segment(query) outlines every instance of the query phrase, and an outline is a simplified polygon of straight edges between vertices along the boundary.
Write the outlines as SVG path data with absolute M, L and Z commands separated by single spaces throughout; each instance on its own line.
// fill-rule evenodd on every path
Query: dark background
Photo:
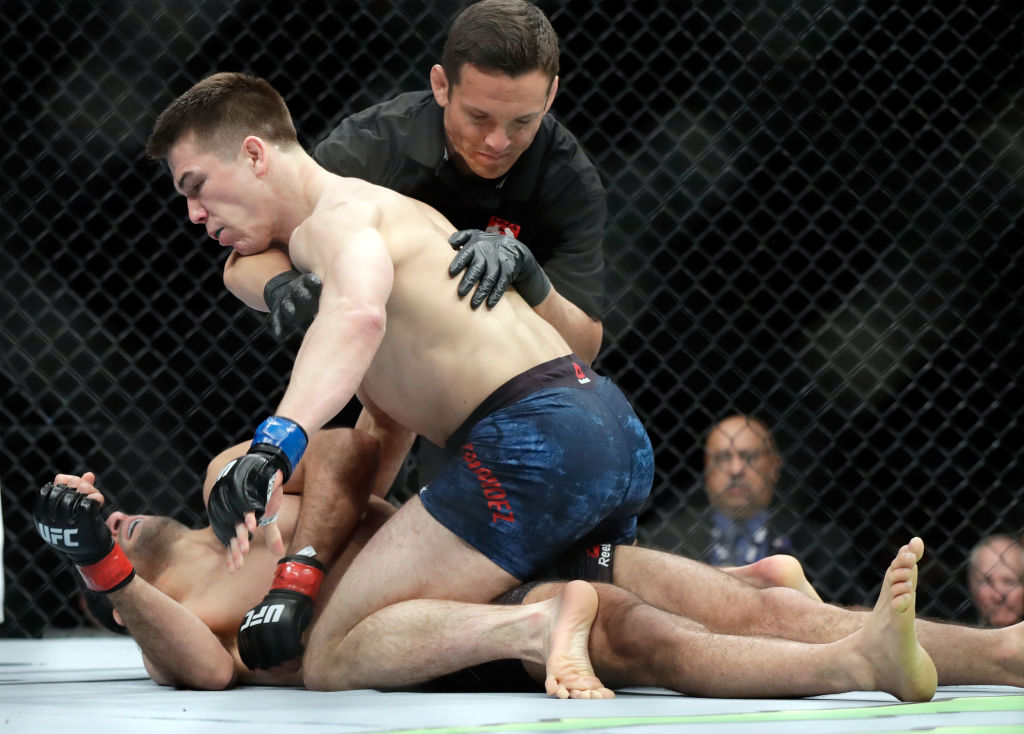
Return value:
M 929 544 L 918 607 L 931 616 L 968 619 L 964 567 L 969 546 L 990 531 L 1024 529 L 1021 459 L 1021 231 L 1024 110 L 1021 3 L 924 2 L 905 9 L 888 2 L 748 0 L 726 3 L 541 2 L 562 40 L 562 83 L 552 111 L 578 136 L 600 170 L 609 194 L 605 343 L 596 366 L 619 382 L 649 426 L 659 471 L 640 537 L 673 538 L 682 506 L 703 508 L 701 434 L 730 411 L 753 412 L 774 427 L 786 461 L 778 498 L 815 522 L 835 521 L 854 538 L 864 566 L 818 582 L 826 597 L 857 581 L 872 586 L 897 546 L 916 532 Z M 145 159 L 143 145 L 157 112 L 194 82 L 214 71 L 241 70 L 264 76 L 286 95 L 304 144 L 316 143 L 340 117 L 402 91 L 424 88 L 458 2 L 62 2 L 1 0 L 3 253 L 0 257 L 0 452 L 7 594 L 1 635 L 28 636 L 81 623 L 71 572 L 31 531 L 30 505 L 35 489 L 57 472 L 93 470 L 122 507 L 201 523 L 200 478 L 210 457 L 230 443 L 244 440 L 279 399 L 293 353 L 275 344 L 261 317 L 223 291 L 220 274 L 225 253 L 190 224 L 163 168 Z

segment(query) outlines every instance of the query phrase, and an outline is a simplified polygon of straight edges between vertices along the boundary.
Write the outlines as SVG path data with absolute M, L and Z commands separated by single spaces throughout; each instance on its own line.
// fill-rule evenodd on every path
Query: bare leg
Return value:
M 350 536 L 362 516 L 375 479 L 379 449 L 379 443 L 367 434 L 349 429 L 332 429 L 318 432 L 311 438 L 305 461 L 297 466 L 286 491 L 294 484 L 304 488 L 302 504 L 293 537 L 287 549 L 287 553 L 294 553 L 308 545 L 314 545 L 319 559 L 329 564 Z
M 927 700 L 935 693 L 935 670 L 914 634 L 913 602 L 918 554 L 905 547 L 887 572 L 879 601 L 862 629 L 838 641 L 825 644 L 809 644 L 785 640 L 715 634 L 697 624 L 651 606 L 616 586 L 596 585 L 600 598 L 600 610 L 591 635 L 591 654 L 597 673 L 611 685 L 658 685 L 701 696 L 801 696 L 869 689 L 885 691 L 903 700 Z M 535 592 L 545 593 L 542 586 Z
M 757 588 L 783 587 L 793 589 L 816 601 L 822 601 L 820 596 L 807 579 L 799 560 L 792 556 L 784 554 L 776 554 L 744 566 L 732 567 L 721 567 L 721 570 Z
M 685 557 L 634 546 L 617 546 L 615 555 L 614 582 L 656 606 L 702 623 L 712 631 L 724 634 L 773 637 L 815 643 L 836 641 L 862 628 L 869 613 L 816 602 L 790 588 L 756 588 L 706 564 Z M 917 632 L 921 644 L 929 653 L 937 669 L 940 685 L 992 684 L 1024 687 L 1024 623 L 1001 629 L 983 629 L 918 619 Z
M 413 607 L 399 606 L 412 600 L 445 600 L 483 604 L 518 584 L 515 578 L 438 523 L 413 496 L 380 529 L 353 560 L 312 625 L 303 662 L 306 684 L 314 689 L 339 690 L 362 687 L 403 685 L 410 680 L 423 681 L 438 674 L 429 664 L 421 673 L 411 669 L 411 661 L 424 650 L 424 656 L 449 654 L 454 657 L 463 646 L 469 659 L 443 671 L 448 672 L 479 662 L 482 652 L 472 650 L 482 642 L 465 638 L 469 635 L 449 633 L 460 629 L 457 623 L 447 626 L 441 615 L 448 613 L 442 605 L 424 607 L 425 620 L 405 612 Z
M 653 605 L 699 622 L 715 632 L 733 635 L 757 635 L 811 642 L 833 641 L 853 632 L 864 624 L 862 620 L 837 607 L 820 603 L 791 588 L 779 587 L 759 588 L 719 569 L 690 558 L 635 546 L 616 546 L 613 572 L 615 584 L 629 590 Z
M 1007 628 L 995 629 L 982 629 L 932 621 L 918 620 L 918 635 L 922 645 L 928 650 L 939 672 L 940 685 L 972 685 L 986 684 L 1024 687 L 1024 622 Z
M 553 595 L 537 603 L 511 606 L 470 604 L 430 599 L 412 600 L 394 604 L 367 617 L 354 628 L 342 647 L 349 658 L 344 675 L 306 676 L 306 686 L 319 689 L 388 688 L 414 685 L 463 668 L 497 659 L 517 658 L 546 669 L 545 688 L 550 695 L 560 698 L 609 698 L 614 696 L 593 673 L 587 650 L 591 626 L 598 609 L 597 593 L 586 581 L 575 581 L 552 589 Z M 395 630 L 432 644 L 410 645 L 399 644 L 404 665 L 395 669 L 382 669 L 373 656 L 380 653 L 393 654 L 386 641 L 393 637 Z M 372 646 L 358 644 L 366 640 L 374 640 Z

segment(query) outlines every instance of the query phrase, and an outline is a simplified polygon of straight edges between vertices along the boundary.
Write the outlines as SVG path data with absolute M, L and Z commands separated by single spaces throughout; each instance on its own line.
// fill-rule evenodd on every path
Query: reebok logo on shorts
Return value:
M 606 568 L 610 567 L 610 563 L 612 555 L 612 548 L 611 544 L 606 543 L 604 544 L 598 544 L 586 550 L 588 556 L 596 561 L 597 564 Z
M 476 476 L 487 502 L 487 506 L 492 512 L 491 524 L 502 522 L 515 523 L 515 517 L 505 491 L 497 478 L 489 468 L 483 466 L 471 444 L 465 444 L 462 448 L 462 457 L 468 467 Z
M 591 380 L 586 375 L 584 371 L 581 366 L 577 362 L 572 362 L 577 380 L 582 385 L 589 383 Z

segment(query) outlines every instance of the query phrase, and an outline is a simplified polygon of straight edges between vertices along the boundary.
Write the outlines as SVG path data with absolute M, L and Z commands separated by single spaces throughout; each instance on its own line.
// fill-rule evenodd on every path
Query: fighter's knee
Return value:
M 316 691 L 328 691 L 333 690 L 327 684 L 326 678 L 318 674 L 307 668 L 303 669 L 303 685 L 307 690 Z
M 316 433 L 311 440 L 309 451 L 314 452 L 338 472 L 354 481 L 359 481 L 374 477 L 379 467 L 381 443 L 367 432 L 352 428 L 335 428 Z
M 318 654 L 308 646 L 303 659 L 303 681 L 304 687 L 310 690 L 320 691 L 337 690 L 336 686 L 332 685 L 327 672 L 326 661 L 324 656 Z
M 310 440 L 310 447 L 329 448 L 333 453 L 342 450 L 359 455 L 378 455 L 380 450 L 380 442 L 368 433 L 354 428 L 333 428 L 331 429 L 317 432 Z
M 381 444 L 378 439 L 365 431 L 360 430 L 353 428 L 347 429 L 350 435 L 350 439 L 359 452 L 379 453 Z
M 357 457 L 361 464 L 376 472 L 380 460 L 381 444 L 377 438 L 364 431 L 352 428 L 346 429 L 347 433 L 346 439 L 353 455 Z

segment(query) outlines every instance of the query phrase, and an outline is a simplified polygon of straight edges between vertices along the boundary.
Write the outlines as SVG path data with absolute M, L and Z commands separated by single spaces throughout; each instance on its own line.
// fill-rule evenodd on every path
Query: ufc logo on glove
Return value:
M 246 613 L 246 617 L 239 629 L 244 630 L 251 626 L 267 623 L 268 624 L 277 622 L 280 618 L 284 610 L 284 604 L 275 604 L 262 606 L 258 608 L 250 610 Z
M 78 528 L 68 528 L 52 527 L 37 523 L 37 528 L 44 541 L 54 546 L 73 547 L 78 547 L 79 543 L 72 537 L 78 533 Z

